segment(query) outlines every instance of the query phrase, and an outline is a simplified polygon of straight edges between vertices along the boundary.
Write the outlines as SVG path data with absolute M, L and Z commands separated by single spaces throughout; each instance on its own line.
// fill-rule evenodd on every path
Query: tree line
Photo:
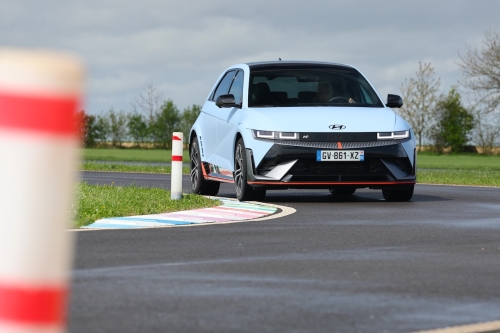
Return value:
M 78 113 L 78 120 L 82 139 L 86 148 L 101 147 L 106 147 L 110 145 L 115 148 L 122 147 L 125 142 L 131 142 L 133 147 L 150 148 L 161 148 L 165 149 L 170 147 L 173 132 L 183 132 L 185 139 L 201 111 L 201 106 L 196 105 L 186 108 L 181 112 L 171 99 L 163 100 L 156 87 L 148 85 L 137 99 L 132 103 L 133 111 L 128 113 L 111 109 L 98 115 L 88 115 L 83 110 Z
M 500 134 L 500 34 L 495 30 L 490 30 L 485 33 L 485 38 L 481 46 L 473 48 L 469 47 L 465 55 L 459 55 L 460 60 L 458 64 L 462 71 L 462 77 L 456 85 L 451 87 L 447 93 L 439 95 L 440 79 L 435 77 L 435 71 L 430 63 L 419 63 L 419 67 L 413 78 L 405 79 L 401 86 L 401 94 L 405 105 L 398 111 L 411 125 L 415 134 L 420 151 L 425 140 L 429 140 L 436 151 L 440 153 L 446 150 L 453 152 L 461 152 L 465 150 L 468 143 L 474 143 L 480 153 L 492 155 L 495 151 L 495 146 L 499 144 Z M 465 103 L 459 90 L 460 88 L 468 98 Z

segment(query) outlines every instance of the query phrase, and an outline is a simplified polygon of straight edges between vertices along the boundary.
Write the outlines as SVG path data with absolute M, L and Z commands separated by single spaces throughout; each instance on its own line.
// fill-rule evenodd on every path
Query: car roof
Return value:
M 273 61 L 251 62 L 245 64 L 252 70 L 261 70 L 275 68 L 273 69 L 280 68 L 298 68 L 296 67 L 314 69 L 337 67 L 335 68 L 343 68 L 355 69 L 353 66 L 345 64 L 313 61 L 278 61 Z

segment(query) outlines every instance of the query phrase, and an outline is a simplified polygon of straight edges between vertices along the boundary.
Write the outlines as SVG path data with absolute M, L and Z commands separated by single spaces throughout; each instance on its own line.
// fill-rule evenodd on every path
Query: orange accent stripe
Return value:
M 389 185 L 410 184 L 416 184 L 416 181 L 386 182 L 279 182 L 257 181 L 248 181 L 248 184 L 257 185 L 281 185 L 279 186 L 302 185 Z
M 217 177 L 209 176 L 205 176 L 205 179 L 210 180 L 215 180 L 221 182 L 230 183 L 234 183 L 234 180 L 231 180 Z
M 342 143 L 340 142 L 338 142 L 338 148 L 340 149 L 344 149 L 342 147 Z
M 205 171 L 204 167 L 203 162 L 200 162 L 203 176 L 205 178 L 207 178 L 207 173 Z

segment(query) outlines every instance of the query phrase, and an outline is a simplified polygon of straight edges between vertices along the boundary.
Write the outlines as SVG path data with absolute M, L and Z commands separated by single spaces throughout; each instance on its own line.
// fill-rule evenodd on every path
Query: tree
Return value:
M 147 142 L 150 136 L 150 131 L 146 120 L 144 116 L 137 113 L 133 113 L 128 116 L 128 120 L 127 125 L 129 134 L 136 146 L 140 146 L 140 144 Z
M 95 134 L 92 129 L 95 122 L 95 116 L 86 114 L 85 110 L 81 110 L 77 112 L 76 117 L 77 127 L 81 141 L 86 148 L 90 148 L 95 146 Z
M 474 134 L 474 141 L 481 149 L 481 153 L 486 154 L 492 154 L 494 150 L 494 146 L 500 136 L 500 123 L 499 119 L 500 107 L 500 33 L 492 29 L 487 31 L 481 48 L 474 48 L 468 47 L 468 51 L 464 56 L 460 55 L 461 62 L 459 64 L 462 70 L 462 75 L 461 84 L 472 91 L 472 97 L 475 101 L 476 117 L 476 130 Z
M 481 49 L 468 47 L 468 52 L 463 56 L 459 54 L 461 61 L 459 65 L 462 69 L 462 79 L 459 83 L 473 91 L 480 102 L 486 105 L 485 112 L 489 113 L 499 109 L 500 103 L 500 33 L 493 29 L 485 32 L 485 40 Z
M 144 88 L 142 93 L 131 103 L 135 113 L 143 113 L 147 118 L 148 122 L 153 122 L 156 115 L 159 113 L 163 103 L 162 102 L 163 96 L 158 90 L 158 88 L 151 84 L 147 84 Z
M 474 135 L 473 137 L 476 144 L 480 149 L 480 153 L 487 155 L 493 155 L 494 151 L 495 145 L 499 143 L 498 140 L 500 137 L 500 119 L 496 118 L 496 119 L 490 115 L 484 115 L 479 112 L 476 115 L 476 119 Z M 488 119 L 489 118 L 494 118 L 488 121 L 484 119 L 484 117 Z
M 105 115 L 101 113 L 101 114 L 97 115 L 97 117 L 92 130 L 94 134 L 96 140 L 101 142 L 102 143 L 107 141 L 110 131 L 110 125 L 108 117 Z
M 192 106 L 184 109 L 182 115 L 181 113 L 180 126 L 180 130 L 183 132 L 185 141 L 189 140 L 188 136 L 191 128 L 201 112 L 201 107 L 202 106 L 193 104 Z
M 117 112 L 113 110 L 115 109 L 110 109 L 107 114 L 109 122 L 109 133 L 113 147 L 120 147 L 127 135 L 127 128 L 126 126 L 127 122 L 127 118 L 123 112 Z
M 449 92 L 447 96 L 443 97 L 438 101 L 436 109 L 437 125 L 434 129 L 432 136 L 435 142 L 437 150 L 441 152 L 443 146 L 447 147 L 451 147 L 451 152 L 457 153 L 463 151 L 464 147 L 469 140 L 468 134 L 469 135 L 474 126 L 474 118 L 471 112 L 463 107 L 460 94 L 457 92 L 454 86 Z
M 160 112 L 156 114 L 153 120 L 151 128 L 153 136 L 155 143 L 159 144 L 163 148 L 167 148 L 172 139 L 172 132 L 179 130 L 179 124 L 180 116 L 178 108 L 175 105 L 172 100 L 169 99 L 163 103 L 161 107 Z
M 95 127 L 96 117 L 92 115 L 87 115 L 84 110 L 81 110 L 79 114 L 80 122 L 80 131 L 85 148 L 91 148 L 95 147 L 96 143 L 96 138 Z
M 437 93 L 440 86 L 440 79 L 434 79 L 435 72 L 430 63 L 423 63 L 419 62 L 419 69 L 416 73 L 416 78 L 405 79 L 401 86 L 401 90 L 404 106 L 399 111 L 402 117 L 406 119 L 411 125 L 415 134 L 418 139 L 419 149 L 421 149 L 423 137 L 427 135 L 433 121 L 434 110 L 438 99 Z

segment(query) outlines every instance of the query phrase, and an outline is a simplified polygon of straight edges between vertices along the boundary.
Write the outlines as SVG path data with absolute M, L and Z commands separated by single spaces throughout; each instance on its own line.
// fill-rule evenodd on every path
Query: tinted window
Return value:
M 238 71 L 235 77 L 232 85 L 230 89 L 229 94 L 233 94 L 234 95 L 236 104 L 240 104 L 242 102 L 243 86 L 243 71 Z
M 285 69 L 260 69 L 252 70 L 249 83 L 249 106 L 321 106 L 380 107 L 384 106 L 373 89 L 363 76 L 356 69 L 345 67 L 329 67 L 313 69 L 296 67 Z
M 236 72 L 234 71 L 230 71 L 225 74 L 225 75 L 220 82 L 214 93 L 212 97 L 212 100 L 217 100 L 217 98 L 221 95 L 228 94 L 229 89 L 232 83 L 234 76 Z

